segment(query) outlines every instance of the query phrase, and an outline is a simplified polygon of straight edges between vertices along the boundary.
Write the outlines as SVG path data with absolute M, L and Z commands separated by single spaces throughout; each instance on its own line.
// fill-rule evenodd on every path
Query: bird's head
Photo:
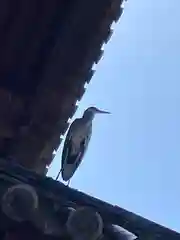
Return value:
M 86 119 L 86 117 L 90 119 L 93 119 L 96 114 L 110 114 L 110 112 L 104 111 L 99 109 L 95 107 L 90 107 L 86 109 L 83 115 L 83 117 L 85 117 Z

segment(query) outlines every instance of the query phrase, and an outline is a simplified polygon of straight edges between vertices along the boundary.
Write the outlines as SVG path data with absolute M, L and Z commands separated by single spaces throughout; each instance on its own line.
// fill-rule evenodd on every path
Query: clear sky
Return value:
M 162 0 L 156 1 L 130 0 L 126 3 L 123 15 L 118 24 L 113 25 L 114 33 L 108 44 L 104 47 L 105 53 L 101 61 L 96 67 L 97 71 L 88 87 L 87 91 L 80 103 L 76 116 L 81 116 L 84 109 L 92 105 L 111 111 L 112 115 L 100 115 L 94 120 L 93 133 L 89 148 L 81 165 L 71 181 L 71 186 L 109 202 L 120 206 L 173 229 L 180 231 L 180 103 L 180 16 L 179 12 L 180 0 Z M 61 156 L 61 150 L 56 156 L 49 172 L 50 176 L 55 177 L 60 166 Z

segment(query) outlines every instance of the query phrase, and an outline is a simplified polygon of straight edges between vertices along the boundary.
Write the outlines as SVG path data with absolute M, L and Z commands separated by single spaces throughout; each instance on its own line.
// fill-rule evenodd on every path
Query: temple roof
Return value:
M 90 220 L 89 210 L 97 213 L 102 217 L 103 236 L 99 239 L 106 240 L 114 239 L 112 240 L 135 240 L 133 239 L 142 240 L 152 239 L 161 240 L 180 240 L 180 233 L 167 228 L 120 207 L 120 206 L 110 204 L 101 200 L 86 194 L 80 191 L 67 186 L 50 178 L 37 174 L 18 165 L 9 163 L 6 161 L 0 160 L 0 196 L 1 200 L 0 217 L 0 237 L 4 231 L 11 234 L 15 233 L 16 238 L 21 239 L 57 239 L 75 239 L 70 237 L 69 219 L 74 210 L 78 211 L 86 208 L 86 214 L 80 214 L 78 219 L 82 220 L 77 222 L 77 218 L 74 218 L 75 225 L 82 222 L 87 224 L 82 224 L 80 228 L 75 228 L 83 230 L 82 226 L 89 226 L 89 230 L 94 229 Z M 13 238 L 2 238 L 7 240 Z
M 112 22 L 118 20 L 122 13 L 122 0 L 91 0 L 87 1 L 69 0 L 42 0 L 21 0 L 19 1 L 8 0 L 0 2 L 0 80 L 0 107 L 1 111 L 0 120 L 0 156 L 6 158 L 10 158 L 39 173 L 44 171 L 46 165 L 50 164 L 53 158 L 53 151 L 59 147 L 61 140 L 60 136 L 64 134 L 68 127 L 67 120 L 73 116 L 77 108 L 76 104 L 81 98 L 85 91 L 84 85 L 89 82 L 94 73 L 92 69 L 93 63 L 97 64 L 103 54 L 102 45 L 108 41 L 112 33 L 111 26 Z

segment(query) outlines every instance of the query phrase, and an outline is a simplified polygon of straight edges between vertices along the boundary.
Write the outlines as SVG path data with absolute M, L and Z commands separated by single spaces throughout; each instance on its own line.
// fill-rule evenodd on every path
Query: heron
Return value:
M 61 164 L 61 168 L 56 178 L 57 181 L 61 173 L 62 179 L 66 182 L 68 182 L 68 186 L 69 186 L 70 180 L 81 163 L 89 144 L 91 138 L 92 132 L 92 123 L 94 118 L 96 114 L 110 114 L 110 112 L 104 111 L 99 109 L 95 107 L 88 107 L 84 112 L 83 116 L 80 118 L 76 118 L 71 124 L 69 129 L 65 140 L 63 149 L 62 154 Z

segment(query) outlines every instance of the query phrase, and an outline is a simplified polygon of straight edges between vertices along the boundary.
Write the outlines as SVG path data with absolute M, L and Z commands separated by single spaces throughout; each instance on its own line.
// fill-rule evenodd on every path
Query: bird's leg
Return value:
M 67 184 L 68 188 L 69 187 L 70 181 L 70 179 Z
M 57 181 L 59 177 L 62 170 L 63 169 L 61 169 L 58 174 L 56 178 Z

